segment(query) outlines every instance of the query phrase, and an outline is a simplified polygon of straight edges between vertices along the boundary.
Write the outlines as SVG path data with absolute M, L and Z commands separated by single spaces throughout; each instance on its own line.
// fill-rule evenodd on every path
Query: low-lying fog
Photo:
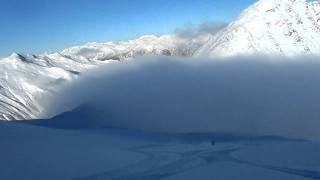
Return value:
M 48 111 L 42 115 L 47 116 L 52 116 L 58 113 L 73 109 L 81 105 L 88 105 L 94 110 L 91 117 L 100 117 L 99 122 L 104 126 L 108 126 L 166 132 L 221 132 L 255 136 L 268 135 L 281 136 L 291 138 L 298 138 L 320 140 L 320 60 L 316 58 L 290 58 L 240 57 L 225 59 L 175 59 L 163 57 L 132 60 L 122 63 L 115 63 L 107 64 L 95 70 L 85 73 L 76 81 L 61 89 L 60 93 L 46 102 Z

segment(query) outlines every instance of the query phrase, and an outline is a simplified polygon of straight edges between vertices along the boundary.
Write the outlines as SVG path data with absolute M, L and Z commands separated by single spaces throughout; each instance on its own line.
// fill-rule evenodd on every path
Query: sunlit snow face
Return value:
M 91 118 L 84 121 L 91 121 L 93 126 L 111 126 L 155 131 L 176 132 L 217 132 L 236 133 L 256 136 L 265 135 L 276 135 L 294 138 L 320 139 L 318 131 L 320 114 L 319 107 L 320 93 L 320 62 L 311 58 L 289 59 L 253 57 L 249 58 L 239 58 L 206 60 L 194 59 L 184 60 L 163 58 L 138 60 L 120 64 L 109 64 L 93 72 L 83 76 L 79 81 L 67 87 L 49 103 L 47 115 L 82 106 L 92 110 L 87 112 Z

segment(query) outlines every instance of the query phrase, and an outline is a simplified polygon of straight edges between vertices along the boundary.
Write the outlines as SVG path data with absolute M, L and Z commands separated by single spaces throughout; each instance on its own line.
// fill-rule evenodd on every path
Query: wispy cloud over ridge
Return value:
M 224 28 L 229 24 L 225 22 L 221 22 L 207 21 L 208 22 L 201 23 L 201 24 L 197 26 L 193 24 L 187 24 L 183 27 L 175 29 L 175 33 L 178 37 L 183 38 L 196 38 L 202 35 L 213 35 L 215 34 Z

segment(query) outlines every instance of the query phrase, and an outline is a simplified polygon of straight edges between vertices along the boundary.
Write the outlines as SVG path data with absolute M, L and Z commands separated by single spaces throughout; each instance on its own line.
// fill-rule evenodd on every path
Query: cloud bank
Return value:
M 317 58 L 303 58 L 289 59 L 254 57 L 239 57 L 228 59 L 174 59 L 161 57 L 153 59 L 143 59 L 121 63 L 108 64 L 98 69 L 83 75 L 80 79 L 64 88 L 62 92 L 48 101 L 48 111 L 44 115 L 52 115 L 81 106 L 90 107 L 85 119 L 89 125 L 139 129 L 153 131 L 180 133 L 181 132 L 220 132 L 254 136 L 272 135 L 293 138 L 320 140 L 319 128 L 320 124 L 320 63 Z
M 175 32 L 176 35 L 181 38 L 185 38 L 190 39 L 199 37 L 203 35 L 213 35 L 215 34 L 224 28 L 228 25 L 228 23 L 222 22 L 215 22 L 207 21 L 209 22 L 205 22 L 197 26 L 193 24 L 186 24 L 184 27 L 176 29 Z

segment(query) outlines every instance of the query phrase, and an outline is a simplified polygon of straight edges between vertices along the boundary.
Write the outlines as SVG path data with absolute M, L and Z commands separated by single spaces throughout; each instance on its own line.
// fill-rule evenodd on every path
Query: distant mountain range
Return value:
M 214 34 L 209 33 L 190 38 L 184 38 L 177 35 L 169 35 L 157 36 L 151 35 L 143 36 L 137 39 L 126 42 L 89 43 L 82 46 L 77 46 L 66 49 L 59 53 L 44 54 L 38 55 L 22 55 L 15 53 L 8 57 L 0 60 L 0 119 L 7 120 L 34 119 L 38 118 L 44 108 L 42 103 L 46 97 L 55 93 L 63 83 L 73 80 L 83 72 L 102 64 L 116 62 L 136 58 L 142 56 L 168 56 L 189 57 L 193 56 L 200 57 L 223 57 L 241 55 L 252 55 L 257 54 L 286 56 L 303 55 L 316 55 L 320 54 L 320 2 L 316 1 L 308 2 L 304 0 L 261 0 L 251 6 L 242 13 L 239 18 L 232 22 L 226 27 Z

